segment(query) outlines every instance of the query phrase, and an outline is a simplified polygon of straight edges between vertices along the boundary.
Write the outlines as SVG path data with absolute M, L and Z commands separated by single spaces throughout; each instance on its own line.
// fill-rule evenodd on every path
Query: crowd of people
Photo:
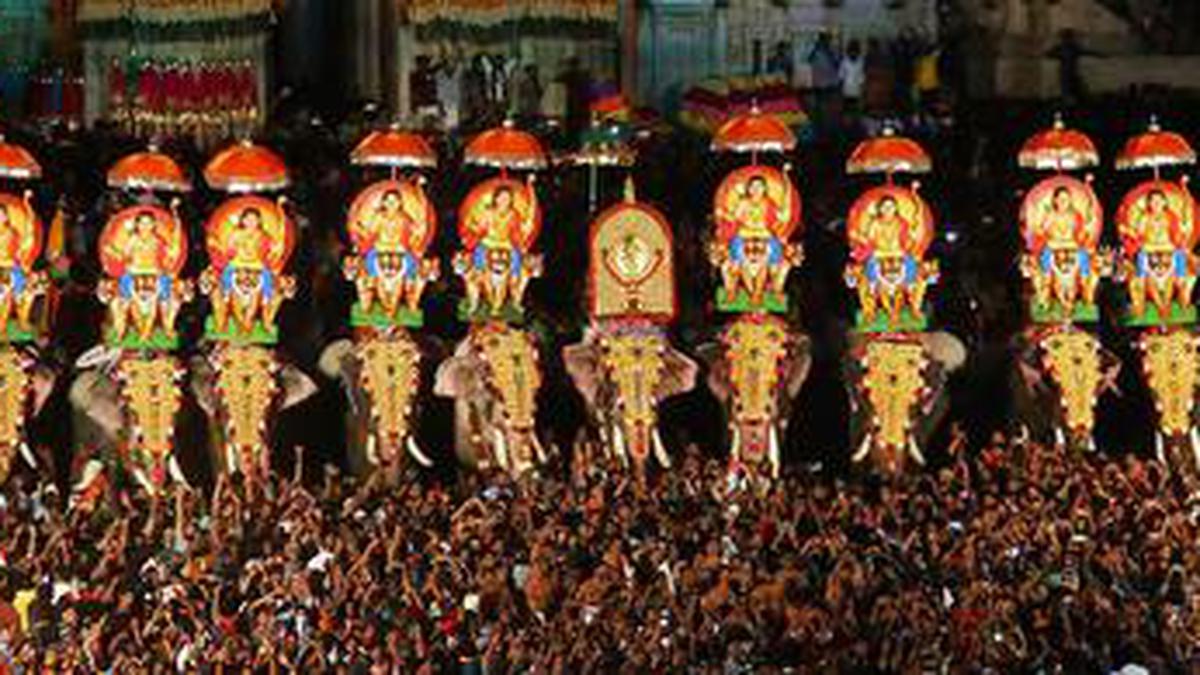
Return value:
M 1155 673 L 1194 672 L 1200 665 L 1200 508 L 1194 487 L 1153 460 L 1071 456 L 1053 448 L 997 438 L 975 457 L 956 453 L 940 471 L 902 477 L 894 482 L 841 482 L 809 466 L 766 486 L 729 477 L 722 463 L 690 449 L 675 469 L 641 484 L 582 459 L 514 482 L 500 475 L 472 476 L 451 484 L 353 482 L 330 470 L 314 484 L 279 474 L 258 490 L 222 479 L 211 495 L 181 490 L 150 503 L 137 493 L 116 491 L 97 503 L 70 506 L 52 486 L 10 484 L 0 507 L 0 662 L 18 672 L 266 672 L 457 673 L 1108 672 L 1134 664 Z

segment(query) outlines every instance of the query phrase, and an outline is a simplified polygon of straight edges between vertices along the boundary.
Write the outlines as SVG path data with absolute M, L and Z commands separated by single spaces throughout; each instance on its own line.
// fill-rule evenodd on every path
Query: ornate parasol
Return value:
M 849 174 L 870 173 L 884 173 L 889 175 L 900 172 L 907 173 L 926 173 L 932 170 L 932 160 L 922 146 L 912 139 L 897 135 L 892 127 L 886 126 L 880 136 L 865 140 L 858 144 L 847 161 L 846 169 Z
M 181 167 L 170 157 L 158 151 L 152 144 L 147 150 L 129 154 L 117 161 L 108 171 L 106 182 L 109 187 L 117 189 L 136 190 L 141 189 L 174 192 L 186 192 L 191 190 L 191 184 Z
M 529 133 L 516 129 L 511 120 L 506 120 L 503 124 L 480 133 L 468 144 L 464 152 L 464 163 L 501 169 L 524 170 L 544 169 L 547 165 L 547 156 L 541 144 L 536 137 Z
M 730 117 L 715 132 L 711 145 L 713 151 L 723 151 L 739 153 L 780 152 L 788 152 L 796 147 L 796 137 L 788 126 L 775 115 L 764 113 L 754 104 L 749 112 Z
M 377 130 L 367 135 L 354 149 L 351 154 L 351 163 L 358 166 L 372 166 L 389 167 L 394 169 L 409 168 L 432 168 L 437 166 L 437 155 L 429 143 L 421 135 L 401 130 L 397 126 L 384 130 Z
M 35 158 L 22 146 L 6 142 L 4 136 L 0 133 L 0 178 L 18 179 L 23 180 L 40 178 L 42 174 L 42 168 Z
M 290 183 L 286 166 L 280 157 L 267 148 L 255 144 L 248 140 L 244 140 L 223 150 L 213 157 L 204 169 L 204 177 L 209 186 L 214 189 L 232 193 L 244 193 L 285 189 Z
M 1160 167 L 1196 164 L 1197 159 L 1196 152 L 1189 142 L 1180 134 L 1162 130 L 1156 120 L 1152 120 L 1147 131 L 1128 140 L 1123 147 L 1116 160 L 1116 168 L 1123 170 L 1149 168 L 1157 171 Z
M 1025 142 L 1018 155 L 1019 167 L 1040 170 L 1068 171 L 1094 166 L 1099 163 L 1099 155 L 1095 146 L 1091 139 L 1081 132 L 1066 128 L 1061 115 L 1056 115 L 1053 126 L 1036 134 Z
M 603 123 L 594 112 L 591 126 L 581 134 L 581 146 L 578 151 L 561 156 L 559 161 L 575 166 L 588 167 L 588 193 L 589 213 L 596 211 L 599 186 L 599 167 L 630 167 L 636 162 L 636 151 L 629 142 L 632 130 L 628 124 L 614 120 Z

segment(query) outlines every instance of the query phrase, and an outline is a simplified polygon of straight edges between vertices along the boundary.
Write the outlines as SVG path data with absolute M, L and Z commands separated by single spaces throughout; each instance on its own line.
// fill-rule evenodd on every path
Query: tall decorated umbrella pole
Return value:
M 14 194 L 0 189 L 0 327 L 0 419 L 0 483 L 8 479 L 18 453 L 32 469 L 38 467 L 26 438 L 26 422 L 40 411 L 54 386 L 55 374 L 40 357 L 38 347 L 38 311 L 45 311 L 44 297 L 48 286 L 46 272 L 34 269 L 42 250 L 43 238 L 42 226 L 31 202 L 32 192 Z M 30 152 L 21 146 L 7 141 L 0 134 L 0 182 L 21 183 L 39 179 L 43 169 Z
M 80 372 L 72 391 L 72 400 L 79 412 L 91 419 L 128 474 L 148 493 L 156 496 L 170 479 L 187 484 L 174 452 L 174 432 L 182 401 L 181 388 L 187 371 L 175 354 L 180 344 L 176 324 L 181 308 L 193 299 L 194 283 L 180 277 L 188 255 L 187 230 L 178 213 L 176 199 L 165 207 L 155 193 L 185 192 L 192 187 L 180 167 L 170 158 L 153 148 L 123 157 L 111 167 L 106 178 L 110 188 L 143 192 L 142 201 L 114 211 L 99 236 L 98 255 L 103 276 L 96 293 L 107 309 L 101 345 L 79 359 Z M 84 464 L 82 475 L 94 478 L 101 474 Z M 80 484 L 75 487 L 80 494 L 88 492 L 88 485 Z
M 524 322 L 523 298 L 529 281 L 542 273 L 542 256 L 533 252 L 543 219 L 531 172 L 524 181 L 511 176 L 510 171 L 532 172 L 547 167 L 547 156 L 538 139 L 508 123 L 477 135 L 464 150 L 465 163 L 499 170 L 499 174 L 476 184 L 461 202 L 457 228 L 462 246 L 453 259 L 454 272 L 464 280 L 465 296 L 459 307 L 459 317 L 471 324 L 468 336 L 459 344 L 453 356 L 438 367 L 434 393 L 456 399 L 457 450 L 461 459 L 482 469 L 497 468 L 519 476 L 545 457 L 535 429 L 536 397 L 541 381 L 537 346 L 531 333 L 519 327 Z
M 1092 187 L 1090 175 L 1079 178 L 1070 174 L 1097 165 L 1099 158 L 1095 146 L 1084 133 L 1068 128 L 1058 115 L 1052 127 L 1030 137 L 1019 151 L 1018 162 L 1022 168 L 1052 172 L 1027 191 L 1020 208 L 1020 231 L 1024 249 L 1020 267 L 1030 286 L 1029 310 L 1033 325 L 1021 338 L 1019 373 L 1024 374 L 1023 421 L 1043 441 L 1085 448 L 1094 448 L 1095 405 L 1116 359 L 1104 349 L 1097 337 L 1079 326 L 1098 322 L 1097 292 L 1100 280 L 1112 272 L 1112 254 L 1100 246 L 1104 220 L 1101 205 Z M 1039 384 L 1045 378 L 1052 386 L 1046 387 Z
M 322 357 L 322 369 L 330 376 L 342 380 L 352 400 L 348 442 L 353 470 L 383 470 L 393 482 L 399 477 L 406 452 L 422 465 L 432 465 L 416 444 L 413 420 L 420 387 L 422 352 L 413 332 L 424 324 L 421 302 L 427 284 L 439 278 L 439 263 L 428 251 L 437 229 L 437 211 L 423 189 L 424 179 L 414 171 L 436 166 L 437 157 L 423 137 L 393 128 L 368 134 L 352 152 L 351 161 L 358 166 L 388 168 L 392 177 L 368 185 L 356 196 L 349 209 L 346 226 L 353 251 L 344 264 L 345 277 L 354 284 L 358 295 L 351 312 L 353 339 L 333 342 Z
M 271 467 L 267 431 L 276 410 L 301 401 L 314 387 L 300 371 L 281 362 L 273 348 L 278 340 L 278 313 L 284 301 L 294 296 L 296 280 L 285 273 L 295 245 L 296 232 L 282 196 L 271 199 L 259 193 L 282 190 L 290 184 L 285 163 L 269 149 L 243 140 L 216 154 L 204 169 L 205 180 L 212 189 L 232 194 L 211 213 L 204 229 L 209 264 L 200 277 L 200 291 L 211 303 L 212 311 L 205 324 L 205 338 L 214 345 L 208 356 L 193 363 L 193 379 L 204 395 L 197 398 L 214 402 L 207 411 L 216 421 L 222 437 L 214 456 L 221 471 L 240 473 L 249 484 L 261 480 Z
M 1200 234 L 1196 219 L 1196 202 L 1189 189 L 1186 175 L 1174 181 L 1162 178 L 1162 169 L 1196 164 L 1196 154 L 1190 143 L 1178 133 L 1165 131 L 1153 120 L 1148 130 L 1128 140 L 1115 162 L 1119 170 L 1151 170 L 1154 176 L 1134 187 L 1123 199 L 1115 216 L 1120 245 L 1118 277 L 1123 281 L 1130 302 L 1123 322 L 1141 333 L 1136 341 L 1142 357 L 1142 371 L 1154 399 L 1158 420 L 1155 446 L 1160 459 L 1179 471 L 1200 474 L 1200 433 L 1197 429 L 1197 396 L 1200 391 L 1200 341 L 1194 329 L 1197 314 L 1193 296 L 1197 275 L 1196 247 Z
M 881 136 L 865 140 L 855 149 L 847 163 L 848 173 L 884 173 L 885 183 L 866 190 L 852 205 L 845 225 L 850 254 L 844 278 L 859 299 L 854 334 L 846 363 L 852 398 L 851 436 L 854 463 L 872 458 L 876 467 L 889 474 L 901 471 L 909 459 L 924 464 L 923 446 L 942 419 L 946 377 L 966 360 L 963 344 L 949 333 L 928 331 L 928 289 L 938 278 L 937 263 L 925 257 L 936 233 L 933 211 L 918 192 L 918 183 L 898 184 L 895 174 L 929 172 L 933 166 L 929 156 L 919 144 L 888 129 Z
M 635 199 L 632 180 L 628 178 L 625 199 L 601 212 L 591 224 L 588 241 L 590 253 L 587 274 L 587 301 L 590 324 L 581 343 L 563 348 L 563 364 L 589 406 L 610 466 L 617 470 L 632 470 L 639 480 L 645 478 L 651 456 L 664 468 L 671 468 L 670 458 L 658 429 L 658 405 L 663 399 L 693 389 L 698 365 L 671 345 L 666 332 L 677 313 L 673 240 L 670 226 L 658 210 Z
M 710 262 L 719 270 L 720 283 L 716 298 L 716 307 L 737 317 L 725 326 L 711 350 L 708 384 L 727 409 L 730 440 L 731 472 L 748 472 L 762 478 L 777 477 L 782 464 L 781 441 L 791 401 L 807 373 L 809 363 L 808 340 L 779 315 L 789 311 L 785 285 L 790 272 L 802 262 L 802 248 L 792 240 L 802 228 L 801 199 L 786 162 L 781 168 L 759 160 L 762 156 L 783 155 L 793 150 L 797 142 L 790 128 L 777 118 L 754 107 L 747 113 L 732 117 L 719 127 L 711 142 L 712 151 L 749 155 L 750 162 L 730 172 L 718 186 L 713 203 L 713 229 L 709 249 Z

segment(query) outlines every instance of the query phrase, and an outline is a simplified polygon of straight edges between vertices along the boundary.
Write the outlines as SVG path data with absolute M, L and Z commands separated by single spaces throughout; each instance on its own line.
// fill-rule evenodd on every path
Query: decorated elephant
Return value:
M 664 334 L 656 328 L 600 330 L 591 328 L 581 343 L 563 348 L 564 366 L 587 403 L 602 442 L 614 464 L 626 467 L 631 466 L 642 476 L 651 453 L 664 468 L 670 468 L 670 461 L 658 429 L 657 406 L 666 398 L 689 391 L 694 387 L 698 368 L 693 360 L 672 347 Z
M 780 443 L 787 426 L 791 405 L 808 375 L 811 364 L 810 342 L 807 337 L 791 331 L 781 319 L 760 315 L 749 315 L 728 326 L 722 333 L 719 342 L 702 348 L 709 366 L 707 383 L 719 401 L 726 407 L 731 438 L 730 452 L 731 464 L 761 471 L 763 475 L 777 477 L 781 466 Z
M 177 458 L 174 433 L 188 393 L 193 398 L 213 431 L 208 451 L 214 470 L 235 471 L 251 456 L 267 461 L 265 429 L 248 421 L 260 405 L 283 410 L 299 404 L 317 392 L 314 382 L 293 366 L 278 366 L 276 383 L 241 382 L 248 389 L 269 394 L 260 401 L 249 395 L 243 398 L 242 415 L 224 415 L 215 391 L 220 379 L 208 357 L 195 356 L 188 365 L 170 357 L 144 359 L 114 350 L 96 350 L 79 362 L 79 370 L 68 395 L 74 413 L 76 454 L 97 453 L 92 456 L 121 456 L 128 464 L 127 469 L 145 489 L 153 493 L 168 475 L 178 482 L 187 482 Z M 81 463 L 81 472 L 94 475 L 97 470 Z M 143 390 L 131 396 L 131 386 Z
M 190 362 L 191 390 L 217 438 L 211 453 L 214 469 L 221 472 L 239 473 L 249 478 L 265 475 L 269 468 L 268 429 L 276 415 L 307 400 L 318 391 L 311 378 L 294 365 L 283 362 L 273 351 L 265 348 L 219 345 L 207 355 L 193 357 Z
M 460 461 L 483 470 L 496 467 L 515 476 L 526 472 L 544 459 L 544 452 L 536 434 L 535 423 L 537 394 L 542 381 L 537 347 L 531 334 L 501 323 L 480 323 L 472 326 L 470 334 L 460 343 L 451 357 L 440 364 L 435 376 L 434 394 L 455 399 L 455 446 Z
M 1171 466 L 1200 478 L 1200 434 L 1197 399 L 1200 394 L 1200 335 L 1190 328 L 1181 327 L 1173 329 L 1147 332 L 1141 335 L 1138 344 L 1143 375 L 1154 399 L 1158 423 L 1155 435 L 1157 457 Z
M 876 467 L 890 475 L 904 470 L 906 457 L 924 465 L 925 458 L 922 450 L 943 419 L 946 411 L 946 384 L 948 377 L 966 362 L 966 348 L 958 338 L 945 332 L 860 336 L 852 345 L 846 361 L 852 406 L 851 424 L 852 461 L 856 463 L 872 458 Z
M 1026 428 L 1034 440 L 1085 449 L 1094 449 L 1093 433 L 1095 424 L 1097 400 L 1103 391 L 1114 383 L 1120 368 L 1119 358 L 1103 347 L 1098 338 L 1091 333 L 1068 325 L 1036 328 L 1024 333 L 1019 340 L 1013 381 L 1017 423 Z
M 394 483 L 404 465 L 403 458 L 405 452 L 422 466 L 430 467 L 433 463 L 421 450 L 416 441 L 413 421 L 420 391 L 423 351 L 417 341 L 406 331 L 396 331 L 387 339 L 379 338 L 356 342 L 343 339 L 330 344 L 323 352 L 320 362 L 321 373 L 341 383 L 347 399 L 347 445 L 351 472 L 358 475 L 375 470 L 384 470 Z
M 7 479 L 13 468 L 13 463 L 18 453 L 33 468 L 38 468 L 38 463 L 28 445 L 25 434 L 27 421 L 39 414 L 53 390 L 56 379 L 55 371 L 39 360 L 32 348 L 13 345 L 7 345 L 0 349 L 0 409 L 0 484 Z

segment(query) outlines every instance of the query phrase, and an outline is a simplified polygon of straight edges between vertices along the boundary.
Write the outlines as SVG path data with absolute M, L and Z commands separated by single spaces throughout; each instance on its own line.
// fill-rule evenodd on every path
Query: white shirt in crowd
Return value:
M 862 56 L 853 57 L 846 55 L 841 61 L 839 68 L 839 77 L 841 84 L 843 97 L 852 99 L 862 98 L 865 81 L 865 62 Z

